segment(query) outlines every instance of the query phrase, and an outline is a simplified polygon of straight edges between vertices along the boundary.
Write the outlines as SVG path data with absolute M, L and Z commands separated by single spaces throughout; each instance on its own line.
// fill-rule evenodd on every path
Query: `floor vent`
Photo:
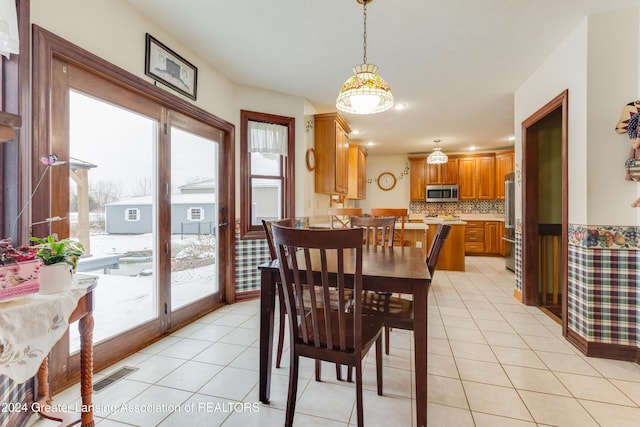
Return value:
M 128 375 L 133 372 L 138 370 L 138 368 L 132 367 L 127 367 L 125 366 L 114 372 L 113 373 L 97 382 L 93 386 L 93 391 L 97 392 L 103 389 Z

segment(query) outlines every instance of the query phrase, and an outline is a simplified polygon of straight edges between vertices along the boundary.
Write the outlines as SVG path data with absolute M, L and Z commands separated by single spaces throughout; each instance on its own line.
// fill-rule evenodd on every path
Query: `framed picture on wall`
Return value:
M 196 101 L 197 85 L 197 68 L 192 64 L 149 34 L 147 32 L 146 37 L 145 74 L 191 99 Z

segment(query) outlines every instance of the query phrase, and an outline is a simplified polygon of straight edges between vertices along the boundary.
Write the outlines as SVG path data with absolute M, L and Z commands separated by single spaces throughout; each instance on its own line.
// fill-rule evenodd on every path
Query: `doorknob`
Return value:
M 219 227 L 224 228 L 228 227 L 228 222 L 224 221 L 219 223 Z

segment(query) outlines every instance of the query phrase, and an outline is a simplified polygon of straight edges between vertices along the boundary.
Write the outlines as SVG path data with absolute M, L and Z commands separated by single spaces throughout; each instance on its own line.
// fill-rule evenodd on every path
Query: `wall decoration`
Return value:
M 394 174 L 390 172 L 383 172 L 377 177 L 377 182 L 380 189 L 384 191 L 388 191 L 394 188 L 397 182 L 396 178 Z
M 306 164 L 309 171 L 311 171 L 315 170 L 316 161 L 315 156 L 315 149 L 313 148 L 309 148 L 306 153 Z
M 146 38 L 145 74 L 191 99 L 196 101 L 197 85 L 197 68 L 172 50 L 147 33 Z

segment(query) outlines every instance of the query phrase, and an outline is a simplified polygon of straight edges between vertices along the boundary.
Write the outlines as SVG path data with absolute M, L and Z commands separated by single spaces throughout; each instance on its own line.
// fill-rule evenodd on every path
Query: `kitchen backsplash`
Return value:
M 410 203 L 409 210 L 409 214 L 423 214 L 427 216 L 443 215 L 476 214 L 504 214 L 504 200 L 473 200 L 471 201 L 449 202 L 437 203 L 414 201 Z

